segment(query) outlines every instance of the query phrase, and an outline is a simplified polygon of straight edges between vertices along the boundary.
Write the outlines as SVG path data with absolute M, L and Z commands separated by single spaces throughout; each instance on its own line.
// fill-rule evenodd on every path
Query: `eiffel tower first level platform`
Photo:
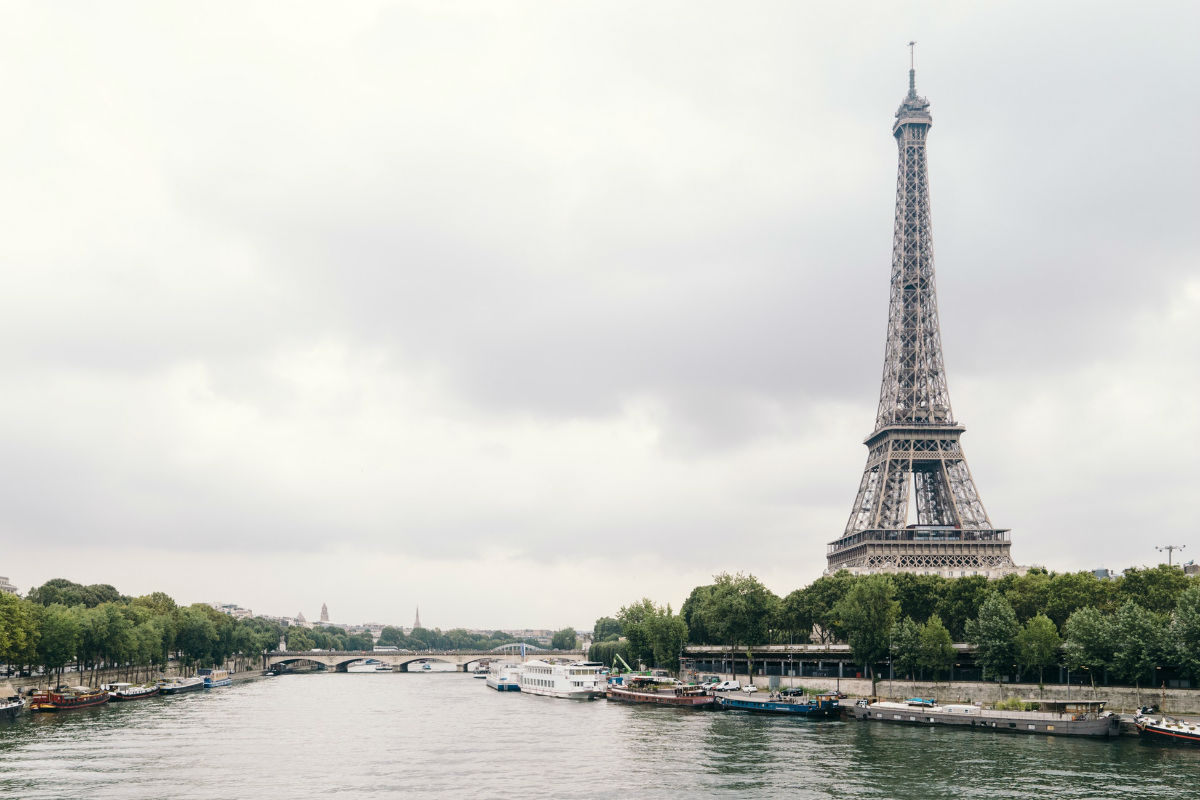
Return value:
M 977 494 L 959 442 L 962 425 L 890 425 L 865 440 L 870 452 L 846 534 L 828 546 L 828 572 L 847 569 L 853 572 L 918 572 L 954 577 L 977 574 L 995 578 L 1015 571 L 1010 555 L 1009 530 L 992 527 Z M 915 501 L 918 523 L 906 524 L 911 493 Z
M 936 296 L 926 146 L 932 122 L 928 101 L 915 92 L 915 70 L 909 69 L 909 90 L 897 113 L 892 132 L 899 150 L 887 339 L 875 432 L 865 440 L 869 456 L 844 534 L 828 546 L 828 573 L 843 569 L 863 573 L 903 571 L 957 577 L 976 575 L 998 577 L 1018 570 L 1010 556 L 1009 530 L 993 527 L 977 491 L 959 441 L 964 428 L 956 422 L 951 409 L 943 357 Z M 910 522 L 910 510 L 915 510 L 915 522 Z

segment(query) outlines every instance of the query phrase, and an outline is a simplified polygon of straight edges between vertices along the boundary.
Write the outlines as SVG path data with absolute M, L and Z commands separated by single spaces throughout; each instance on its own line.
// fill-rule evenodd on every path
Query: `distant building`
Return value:
M 1194 560 L 1185 563 L 1183 566 L 1184 573 L 1189 576 L 1200 575 L 1200 565 L 1197 565 Z
M 1105 568 L 1093 569 L 1092 573 L 1097 579 L 1106 580 L 1114 580 L 1118 577 L 1117 574 L 1110 569 Z
M 4 592 L 12 594 L 17 594 L 18 590 L 16 585 L 12 584 L 6 576 L 0 576 L 0 592 Z
M 246 619 L 254 616 L 252 610 L 240 607 L 236 604 L 228 603 L 218 603 L 214 602 L 207 605 L 220 612 L 231 616 L 238 619 Z
M 422 628 L 419 612 L 419 604 L 416 608 L 415 621 L 414 619 L 413 629 Z
M 303 627 L 306 628 L 311 627 L 304 616 L 302 612 L 298 612 L 294 624 L 299 627 Z
M 329 623 L 329 615 L 327 605 L 323 603 L 321 608 L 320 619 L 319 621 L 322 623 Z

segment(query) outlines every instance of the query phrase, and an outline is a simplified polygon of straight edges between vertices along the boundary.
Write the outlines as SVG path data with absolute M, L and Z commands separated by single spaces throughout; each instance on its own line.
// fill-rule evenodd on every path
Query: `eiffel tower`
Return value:
M 843 536 L 829 545 L 827 574 L 844 568 L 856 573 L 911 572 L 957 577 L 976 574 L 997 577 L 1017 570 L 1010 556 L 1009 530 L 993 527 L 976 489 L 959 440 L 965 428 L 954 420 L 947 388 L 937 308 L 926 153 L 926 140 L 932 124 L 928 101 L 915 92 L 915 70 L 910 63 L 908 92 L 897 112 L 893 130 L 899 152 L 888 326 L 884 368 L 875 431 L 864 442 L 870 452 L 853 508 Z M 909 524 L 910 494 L 915 506 L 916 524 Z

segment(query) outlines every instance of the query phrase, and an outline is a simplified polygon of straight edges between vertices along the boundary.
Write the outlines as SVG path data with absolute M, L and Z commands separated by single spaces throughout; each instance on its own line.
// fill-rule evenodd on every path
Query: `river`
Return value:
M 0 723 L 0 798 L 22 800 L 82 798 L 236 800 L 243 798 L 544 796 L 558 798 L 754 797 L 759 798 L 1169 798 L 1200 797 L 1200 751 L 1143 745 L 1135 738 L 1101 741 L 895 726 L 860 722 L 824 722 L 662 708 L 633 707 L 602 701 L 584 703 L 493 691 L 465 674 L 317 674 L 245 681 L 228 688 L 58 714 L 27 715 L 13 723 Z

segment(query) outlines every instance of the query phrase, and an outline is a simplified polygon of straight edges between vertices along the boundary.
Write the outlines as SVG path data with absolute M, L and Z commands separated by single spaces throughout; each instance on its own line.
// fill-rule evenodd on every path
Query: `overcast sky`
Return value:
M 0 570 L 24 590 L 53 577 L 113 584 L 130 595 L 162 589 L 182 601 L 235 601 L 260 613 L 315 616 L 325 601 L 335 621 L 411 622 L 416 604 L 429 627 L 582 627 L 643 595 L 675 606 L 716 571 L 750 571 L 782 595 L 817 578 L 850 513 L 874 420 L 886 328 L 896 153 L 889 126 L 907 87 L 908 39 L 917 39 L 917 83 L 934 116 L 929 153 L 941 320 L 951 396 L 971 469 L 994 525 L 1011 528 L 1015 560 L 1061 570 L 1157 563 L 1156 544 L 1188 544 L 1184 557 L 1200 556 L 1200 224 L 1198 6 L 1183 3 L 827 3 L 575 2 L 239 3 L 3 3 L 0 48 L 3 291 L 0 295 Z

